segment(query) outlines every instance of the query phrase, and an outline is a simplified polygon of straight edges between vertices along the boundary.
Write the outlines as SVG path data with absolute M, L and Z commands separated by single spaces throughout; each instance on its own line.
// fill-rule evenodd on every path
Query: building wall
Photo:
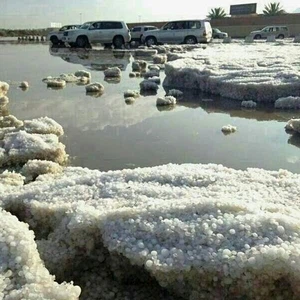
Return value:
M 285 14 L 285 15 L 270 17 L 259 15 L 244 16 L 228 17 L 221 19 L 211 20 L 212 27 L 216 27 L 223 31 L 227 32 L 231 37 L 238 38 L 243 38 L 247 36 L 250 32 L 256 30 L 261 29 L 266 26 L 273 25 L 284 25 L 289 27 L 289 31 L 291 36 L 295 36 L 300 34 L 300 14 Z M 128 24 L 128 27 L 131 28 L 138 25 L 151 25 L 159 27 L 159 28 L 168 22 L 147 22 L 143 23 L 132 23 Z

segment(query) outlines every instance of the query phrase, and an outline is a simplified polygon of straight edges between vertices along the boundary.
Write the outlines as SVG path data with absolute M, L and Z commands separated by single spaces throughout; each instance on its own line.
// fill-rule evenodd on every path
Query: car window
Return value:
M 101 28 L 101 23 L 99 22 L 95 22 L 91 24 L 89 28 L 89 30 L 96 30 Z
M 84 29 L 89 29 L 89 28 L 92 23 L 90 22 L 86 23 L 85 23 L 79 28 Z
M 171 23 L 166 23 L 168 24 L 164 25 L 163 29 L 166 30 L 172 30 L 175 26 L 175 22 L 169 22 Z
M 141 31 L 141 27 L 134 27 L 132 30 L 132 32 L 137 32 Z
M 101 25 L 101 29 L 109 30 L 110 29 L 122 29 L 123 27 L 121 23 L 122 22 L 102 22 Z
M 189 29 L 197 29 L 201 28 L 201 23 L 198 21 L 188 21 L 187 24 L 188 22 L 187 27 Z
M 281 27 L 281 30 L 287 31 L 289 29 L 286 27 Z

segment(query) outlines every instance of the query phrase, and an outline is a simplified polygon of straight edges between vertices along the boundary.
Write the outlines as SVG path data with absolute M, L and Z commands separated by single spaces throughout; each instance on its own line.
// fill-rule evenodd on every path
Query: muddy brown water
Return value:
M 184 91 L 184 98 L 172 109 L 160 109 L 156 107 L 157 96 L 164 96 L 166 91 L 161 84 L 157 95 L 141 96 L 131 106 L 125 103 L 123 94 L 127 89 L 139 90 L 140 78 L 128 78 L 131 71 L 131 62 L 135 59 L 130 52 L 122 53 L 99 49 L 88 51 L 78 51 L 59 48 L 50 49 L 46 44 L 17 44 L 5 43 L 0 45 L 0 81 L 6 81 L 11 85 L 8 95 L 10 102 L 1 113 L 14 115 L 20 119 L 29 119 L 45 116 L 53 118 L 63 126 L 65 134 L 62 140 L 71 158 L 71 165 L 103 170 L 102 171 L 128 168 L 153 166 L 170 163 L 215 163 L 238 169 L 245 169 L 249 167 L 257 167 L 271 170 L 286 169 L 298 173 L 300 169 L 300 136 L 287 134 L 284 129 L 286 122 L 293 117 L 299 117 L 299 111 L 278 111 L 269 106 L 261 106 L 256 110 L 241 109 L 239 102 L 222 99 L 202 94 L 197 91 Z M 69 84 L 63 89 L 58 90 L 48 89 L 42 78 L 49 76 L 57 76 L 63 73 L 72 73 L 78 70 L 89 70 L 92 74 L 92 82 L 101 82 L 105 87 L 105 93 L 99 97 L 86 95 L 84 86 Z M 121 82 L 108 82 L 104 80 L 103 70 L 110 66 L 119 66 L 122 70 Z M 224 135 L 221 131 L 221 127 L 228 124 L 237 126 L 237 132 L 229 135 Z M 31 87 L 25 91 L 18 88 L 19 83 L 24 80 L 28 81 Z M 165 73 L 161 72 L 162 81 Z

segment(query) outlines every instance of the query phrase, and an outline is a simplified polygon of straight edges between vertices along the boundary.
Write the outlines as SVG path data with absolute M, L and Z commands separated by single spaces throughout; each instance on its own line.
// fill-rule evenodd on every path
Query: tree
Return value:
M 208 15 L 206 16 L 212 19 L 217 19 L 224 18 L 226 15 L 226 13 L 224 9 L 220 7 L 215 8 L 211 9 Z
M 263 9 L 263 14 L 266 16 L 276 16 L 281 15 L 285 13 L 286 13 L 284 9 L 282 7 L 280 3 L 281 2 L 275 2 L 265 5 L 264 11 Z

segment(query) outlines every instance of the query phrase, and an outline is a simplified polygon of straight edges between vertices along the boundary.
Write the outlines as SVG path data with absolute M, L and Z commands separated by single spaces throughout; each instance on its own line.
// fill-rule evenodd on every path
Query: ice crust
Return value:
M 242 101 L 247 100 L 269 102 L 273 102 L 279 98 L 291 96 L 300 96 L 300 67 L 299 69 L 300 57 L 299 44 L 284 42 L 280 43 L 280 47 L 275 43 L 262 43 L 246 44 L 242 41 L 229 44 L 213 44 L 205 50 L 201 49 L 197 49 L 192 52 L 182 53 L 177 53 L 176 60 L 166 63 L 165 67 L 166 77 L 164 83 L 165 86 L 180 88 L 198 89 L 210 93 Z
M 158 167 L 106 172 L 70 167 L 64 169 L 62 173 L 41 175 L 33 182 L 23 186 L 14 186 L 0 182 L 1 206 L 8 211 L 13 211 L 35 231 L 39 252 L 48 270 L 59 278 L 69 273 L 75 275 L 71 270 L 80 262 L 88 268 L 96 268 L 93 276 L 88 277 L 84 270 L 80 274 L 81 280 L 90 282 L 84 289 L 85 293 L 96 292 L 92 282 L 97 282 L 98 297 L 102 299 L 120 299 L 124 282 L 133 276 L 142 277 L 145 272 L 149 274 L 163 287 L 172 293 L 185 299 L 280 299 L 298 299 L 300 282 L 300 245 L 299 176 L 283 170 L 277 172 L 254 169 L 239 171 L 212 164 L 206 165 L 170 165 Z M 161 299 L 148 295 L 136 296 L 129 299 Z M 28 231 L 22 237 L 32 234 Z M 14 224 L 22 224 L 15 219 Z M 109 280 L 112 273 L 114 280 Z M 11 217 L 5 215 L 4 220 Z M 108 270 L 108 263 L 112 269 Z

